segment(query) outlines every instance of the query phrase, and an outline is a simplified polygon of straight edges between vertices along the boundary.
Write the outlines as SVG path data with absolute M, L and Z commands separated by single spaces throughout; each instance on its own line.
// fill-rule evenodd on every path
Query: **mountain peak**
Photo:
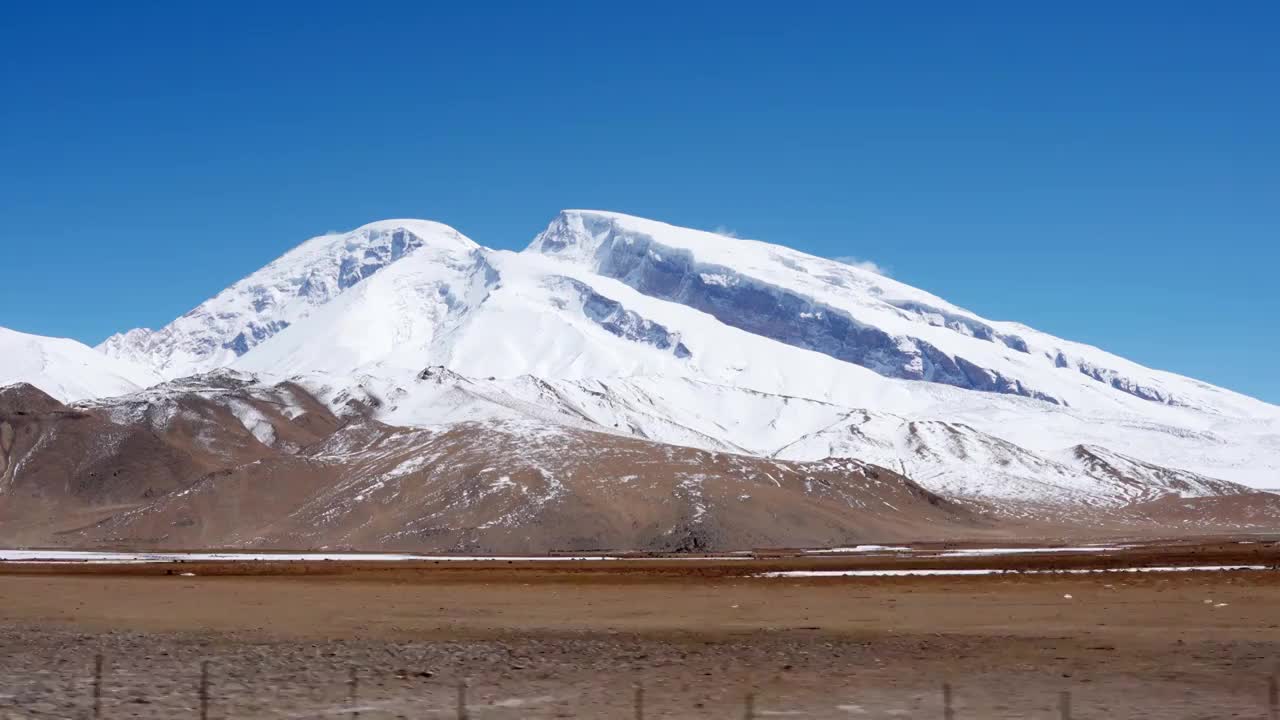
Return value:
M 527 247 L 526 252 L 554 255 L 564 258 L 585 258 L 595 252 L 601 243 L 614 237 L 638 235 L 663 237 L 680 236 L 685 243 L 696 245 L 717 245 L 736 242 L 736 238 L 711 232 L 682 227 L 641 217 L 613 211 L 581 209 L 567 209 L 561 211 Z
M 452 227 L 430 220 L 390 219 L 372 222 L 348 232 L 328 233 L 306 240 L 261 269 L 244 278 L 158 331 L 136 329 L 110 337 L 98 347 L 106 354 L 144 364 L 169 379 L 223 367 L 319 307 L 393 263 L 424 248 L 450 252 L 470 253 L 480 247 Z

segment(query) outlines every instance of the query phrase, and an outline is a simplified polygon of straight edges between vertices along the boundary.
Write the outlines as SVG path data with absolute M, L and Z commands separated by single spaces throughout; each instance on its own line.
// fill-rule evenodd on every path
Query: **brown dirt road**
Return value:
M 456 717 L 457 683 L 468 678 L 471 718 L 634 718 L 634 683 L 645 687 L 645 718 L 742 718 L 747 692 L 754 692 L 756 717 L 837 718 L 943 718 L 941 685 L 953 685 L 955 718 L 1057 718 L 1060 691 L 1071 691 L 1074 718 L 1269 718 L 1267 678 L 1280 668 L 1280 574 L 1274 571 L 898 578 L 770 579 L 743 576 L 743 561 L 671 561 L 668 570 L 586 567 L 383 567 L 329 563 L 281 568 L 181 565 L 197 576 L 165 575 L 173 566 L 0 568 L 0 718 L 90 717 L 94 654 L 105 655 L 102 718 L 197 717 L 199 663 L 210 661 L 211 718 L 347 717 L 356 709 L 361 719 Z M 1271 557 L 1277 549 L 1179 548 L 1170 555 Z M 354 667 L 359 681 L 353 702 L 348 678 Z M 821 560 L 829 565 L 867 560 Z M 1027 564 L 1062 562 L 1038 557 Z

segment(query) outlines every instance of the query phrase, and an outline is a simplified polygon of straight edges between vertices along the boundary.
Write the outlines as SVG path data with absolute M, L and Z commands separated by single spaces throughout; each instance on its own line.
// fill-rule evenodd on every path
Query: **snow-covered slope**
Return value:
M 1271 487 L 1280 475 L 1280 408 L 1191 379 L 1143 367 L 1096 348 L 1062 340 L 1014 323 L 990 321 L 890 278 L 767 243 L 736 239 L 613 213 L 566 210 L 521 253 L 483 249 L 444 226 L 412 220 L 375 223 L 347 235 L 315 238 L 157 333 L 108 340 L 111 352 L 148 359 L 170 377 L 226 364 L 276 380 L 294 378 L 338 412 L 372 412 L 389 423 L 422 426 L 481 420 L 529 419 L 713 450 L 800 460 L 846 455 L 905 471 L 928 487 L 957 496 L 1087 504 L 1128 503 L 1158 494 L 1201 495 L 1235 491 L 1213 478 Z
M 1241 415 L 1260 413 L 1276 416 L 1277 407 L 1187 378 L 1146 368 L 1093 347 L 1056 338 L 1019 324 L 986 320 L 929 294 L 866 270 L 762 242 L 738 239 L 614 213 L 591 211 L 563 211 L 530 246 L 528 251 L 552 256 L 620 281 L 650 297 L 673 301 L 706 312 L 725 324 L 793 346 L 818 352 L 890 377 L 935 382 L 968 389 L 1020 395 L 1062 405 L 1095 405 L 1100 387 L 1149 402 Z
M 204 372 L 227 365 L 266 339 L 400 259 L 424 247 L 466 253 L 479 247 L 451 227 L 424 220 L 388 220 L 368 224 L 349 233 L 321 235 L 306 241 L 267 266 L 240 281 L 158 331 L 142 328 L 111 336 L 97 348 L 105 353 L 150 367 L 167 379 Z
M 1053 443 L 1034 451 L 962 422 L 921 419 L 674 377 L 597 378 L 586 380 L 547 380 L 527 375 L 514 378 L 468 378 L 442 367 L 432 367 L 396 385 L 382 375 L 340 380 L 323 373 L 296 378 L 336 411 L 357 415 L 375 406 L 378 416 L 390 422 L 445 427 L 464 421 L 523 420 L 530 426 L 563 425 L 711 450 L 791 460 L 819 460 L 830 457 L 853 457 L 904 473 L 931 490 L 955 498 L 1008 500 L 1021 504 L 1066 504 L 1108 507 L 1146 501 L 1161 496 L 1197 497 L 1239 494 L 1245 488 L 1215 478 L 1134 459 L 1097 446 L 1061 447 Z M 1128 437 L 1151 450 L 1174 439 L 1165 431 L 1153 429 Z
M 158 382 L 159 378 L 149 370 L 129 362 L 107 356 L 74 340 L 26 334 L 0 327 L 0 387 L 18 383 L 29 383 L 62 402 L 125 394 Z

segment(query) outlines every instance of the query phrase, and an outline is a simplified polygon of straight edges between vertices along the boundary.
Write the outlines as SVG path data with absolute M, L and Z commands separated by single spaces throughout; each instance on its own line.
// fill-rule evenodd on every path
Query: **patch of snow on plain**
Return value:
M 849 570 L 777 571 L 759 574 L 755 577 L 770 578 L 817 578 L 840 577 L 899 577 L 922 576 L 973 576 L 1007 574 L 1026 574 L 1043 575 L 1066 574 L 1190 572 L 1203 571 L 1258 571 L 1275 570 L 1271 567 L 1263 565 L 1242 565 L 1238 566 L 1177 566 L 1135 567 L 1093 569 L 1018 570 L 1014 571 L 999 569 L 945 569 Z
M 869 545 L 859 545 L 851 547 L 809 550 L 805 554 L 857 553 L 880 552 L 910 552 L 914 550 L 906 546 L 894 546 L 876 545 L 873 544 Z
M 1051 553 L 1068 553 L 1079 552 L 1088 553 L 1121 550 L 1129 546 L 1121 545 L 1109 546 L 1060 547 L 1038 548 L 980 548 L 944 551 L 941 555 L 947 557 L 972 557 L 996 555 Z

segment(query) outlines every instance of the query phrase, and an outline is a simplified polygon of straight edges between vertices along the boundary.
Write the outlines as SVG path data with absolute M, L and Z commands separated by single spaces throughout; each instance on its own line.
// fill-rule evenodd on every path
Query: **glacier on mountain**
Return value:
M 557 423 L 706 449 L 791 459 L 854 457 L 908 473 L 926 486 L 957 496 L 1104 503 L 1134 500 L 1149 490 L 1120 479 L 1137 475 L 1170 493 L 1191 495 L 1229 492 L 1212 478 L 1270 487 L 1280 475 L 1280 408 L 1013 323 L 988 320 L 881 274 L 767 243 L 733 238 L 610 212 L 563 211 L 521 252 L 485 249 L 449 227 L 416 219 L 384 221 L 307 242 L 158 331 L 137 330 L 112 337 L 100 347 L 108 355 L 142 363 L 168 379 L 228 366 L 273 380 L 292 378 L 336 408 L 371 408 L 388 423 L 429 426 L 489 418 L 537 424 Z
M 449 245 L 466 251 L 477 247 L 454 229 L 434 222 L 418 220 L 393 220 L 371 223 L 348 233 L 333 233 L 312 238 L 158 331 L 141 328 L 113 335 L 97 347 L 105 354 L 148 366 L 167 379 L 205 372 L 227 365 L 320 306 L 423 246 L 439 247 Z

